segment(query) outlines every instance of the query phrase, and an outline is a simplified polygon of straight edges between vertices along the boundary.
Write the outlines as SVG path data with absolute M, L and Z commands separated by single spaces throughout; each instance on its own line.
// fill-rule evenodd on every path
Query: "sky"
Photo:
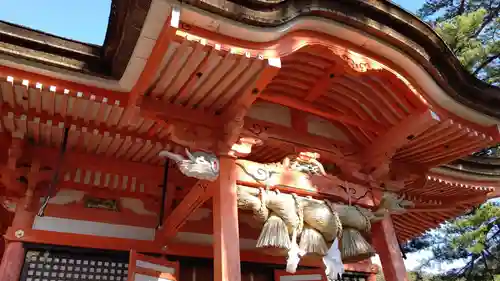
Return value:
M 102 45 L 104 40 L 109 17 L 111 0 L 0 0 L 0 20 L 22 25 L 30 28 L 56 35 L 66 38 L 93 44 Z
M 55 35 L 74 40 L 98 45 L 102 45 L 105 37 L 109 16 L 111 0 L 4 0 L 0 0 L 0 20 L 10 22 Z M 426 1 L 422 0 L 396 0 L 395 3 L 411 12 L 414 12 Z
M 407 10 L 413 13 L 417 13 L 416 12 L 425 2 L 425 0 L 393 0 L 392 2 L 396 3 L 397 4 Z

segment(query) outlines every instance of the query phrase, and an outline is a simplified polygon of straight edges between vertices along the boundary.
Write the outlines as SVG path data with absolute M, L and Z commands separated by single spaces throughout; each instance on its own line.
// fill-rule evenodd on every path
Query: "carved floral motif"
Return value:
M 322 164 L 318 161 L 319 157 L 319 153 L 307 152 L 302 152 L 295 156 L 290 156 L 284 159 L 284 166 L 285 166 L 292 170 L 312 175 L 326 175 L 325 169 Z
M 382 70 L 388 68 L 378 62 L 367 57 L 352 51 L 338 46 L 333 47 L 335 48 L 330 48 L 332 51 L 334 53 L 347 63 L 347 64 L 351 70 L 357 72 L 362 72 L 360 73 L 366 72 L 370 70 Z

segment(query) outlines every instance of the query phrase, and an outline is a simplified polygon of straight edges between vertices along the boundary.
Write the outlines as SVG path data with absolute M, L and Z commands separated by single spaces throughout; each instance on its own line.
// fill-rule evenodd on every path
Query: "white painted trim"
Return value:
M 471 174 L 466 171 L 461 172 L 454 170 L 444 168 L 436 167 L 438 168 L 433 168 L 429 171 L 436 173 L 438 176 L 439 174 L 444 175 L 456 177 L 462 179 L 468 180 L 487 181 L 492 181 L 492 185 L 496 186 L 499 182 L 499 177 L 492 176 L 486 175 L 479 175 Z
M 134 275 L 134 279 L 129 281 L 175 281 L 173 280 L 163 278 L 155 277 L 141 274 L 135 273 Z
M 172 10 L 172 6 L 163 0 L 152 0 L 146 19 L 135 47 L 125 71 L 119 82 L 121 88 L 126 91 L 129 91 L 135 84 L 143 70 L 150 54 L 162 29 Z M 180 13 L 179 9 L 174 9 L 174 12 Z
M 319 32 L 344 40 L 370 51 L 393 62 L 393 63 L 406 70 L 418 84 L 437 104 L 463 118 L 475 123 L 487 126 L 500 123 L 499 119 L 488 116 L 465 106 L 459 103 L 450 97 L 418 63 L 392 46 L 383 42 L 368 34 L 348 26 L 332 20 L 314 17 L 300 17 L 280 26 L 273 28 L 262 28 L 243 24 L 202 10 L 188 5 L 183 5 L 175 0 L 164 0 L 171 3 L 171 5 L 180 5 L 181 9 L 181 21 L 185 22 L 192 25 L 201 27 L 220 34 L 243 40 L 257 42 L 269 42 L 278 39 L 288 33 L 299 30 L 307 30 Z
M 175 268 L 152 263 L 151 262 L 143 261 L 138 259 L 137 261 L 136 259 L 136 267 L 151 269 L 159 272 L 172 274 L 173 276 L 175 273 Z
M 43 216 L 45 217 L 40 217 L 36 216 L 34 220 L 32 228 L 36 230 L 40 230 L 57 232 L 77 234 L 90 235 L 104 237 L 109 237 L 129 239 L 153 241 L 155 237 L 155 229 L 142 227 L 122 225 L 97 222 L 86 221 Z
M 195 233 L 191 232 L 178 232 L 176 235 L 176 241 L 192 244 L 210 245 L 213 244 L 213 236 L 208 234 Z M 249 250 L 254 250 L 256 247 L 257 240 L 240 238 L 240 249 Z
M 322 276 L 319 274 L 311 274 L 303 275 L 305 274 L 297 275 L 299 274 L 295 275 L 280 276 L 280 281 L 314 281 L 318 280 L 320 281 L 322 280 Z

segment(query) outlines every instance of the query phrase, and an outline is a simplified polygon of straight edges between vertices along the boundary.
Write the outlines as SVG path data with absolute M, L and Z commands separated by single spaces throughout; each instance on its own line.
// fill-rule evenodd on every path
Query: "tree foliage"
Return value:
M 486 203 L 469 213 L 444 224 L 438 229 L 411 241 L 402 248 L 408 252 L 415 252 L 423 249 L 432 251 L 433 257 L 421 265 L 423 269 L 432 267 L 439 264 L 452 262 L 458 260 L 462 260 L 466 265 L 457 269 L 454 269 L 440 276 L 433 276 L 431 280 L 469 280 L 494 280 L 495 276 L 500 274 L 500 203 Z
M 422 268 L 430 267 L 434 265 L 460 260 L 464 262 L 464 267 L 452 270 L 440 276 L 427 276 L 421 272 L 414 273 L 411 277 L 415 280 L 488 280 L 500 279 L 500 205 L 493 203 L 487 203 L 469 213 L 444 224 L 438 229 L 411 241 L 404 246 L 404 251 L 413 252 L 424 249 L 433 252 L 433 258 L 423 263 Z M 493 85 L 500 86 L 500 0 L 427 0 L 417 14 L 432 26 L 458 58 L 466 70 L 484 81 Z M 494 157 L 499 156 L 500 145 L 480 152 L 476 155 Z
M 432 276 L 421 271 L 408 273 L 410 280 L 437 281 L 500 280 L 500 203 L 487 203 L 462 216 L 441 225 L 439 229 L 431 231 L 407 243 L 402 249 L 407 252 L 414 252 L 422 250 L 432 251 L 433 258 L 422 263 L 421 269 L 455 261 L 461 261 L 466 265 L 442 274 Z M 418 10 L 417 15 L 430 24 L 457 57 L 465 69 L 480 79 L 492 85 L 500 86 L 500 0 L 427 0 L 422 8 Z M 478 152 L 475 156 L 500 157 L 500 145 Z
M 422 18 L 430 23 L 455 54 L 466 69 L 471 73 L 488 83 L 500 86 L 500 0 L 427 0 L 423 7 L 416 13 Z

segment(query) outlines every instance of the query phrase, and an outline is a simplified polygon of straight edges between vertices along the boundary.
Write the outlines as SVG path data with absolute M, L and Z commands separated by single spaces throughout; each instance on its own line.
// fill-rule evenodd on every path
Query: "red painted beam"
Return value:
M 140 107 L 140 112 L 142 116 L 150 118 L 154 120 L 170 121 L 173 120 L 188 122 L 195 125 L 212 128 L 222 128 L 223 124 L 223 120 L 218 116 L 205 112 L 202 110 L 198 110 L 186 108 L 179 105 L 170 104 L 162 102 L 150 97 L 144 97 Z

